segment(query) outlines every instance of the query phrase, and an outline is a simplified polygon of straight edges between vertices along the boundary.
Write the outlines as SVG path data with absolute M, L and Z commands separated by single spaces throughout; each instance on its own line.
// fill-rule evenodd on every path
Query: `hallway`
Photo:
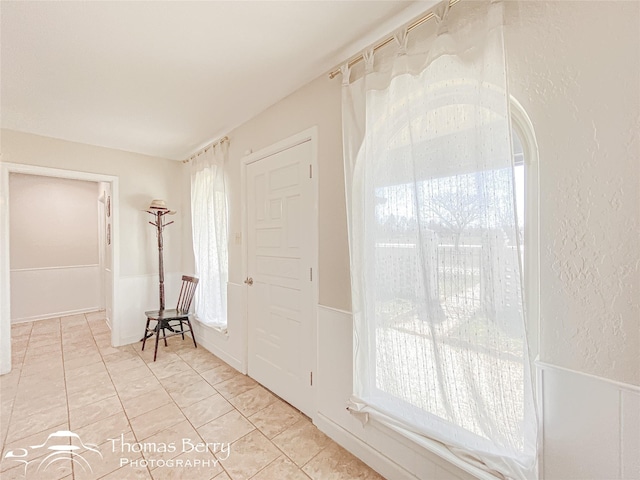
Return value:
M 2 459 L 0 473 L 3 480 L 43 478 L 50 480 L 118 479 L 263 480 L 345 480 L 382 478 L 319 431 L 306 417 L 248 377 L 237 372 L 202 347 L 195 349 L 190 339 L 170 338 L 168 347 L 158 346 L 158 361 L 153 362 L 153 342 L 141 353 L 141 343 L 117 348 L 110 347 L 110 332 L 104 320 L 104 312 L 12 325 L 13 371 L 0 379 Z M 47 463 L 52 433 L 69 431 L 63 443 L 72 454 Z M 26 478 L 24 457 L 29 461 Z M 14 458 L 6 458 L 8 452 L 13 452 Z

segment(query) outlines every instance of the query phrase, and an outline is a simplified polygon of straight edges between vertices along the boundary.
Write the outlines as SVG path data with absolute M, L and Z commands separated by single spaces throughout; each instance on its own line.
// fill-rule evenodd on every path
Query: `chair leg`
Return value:
M 156 327 L 156 336 L 155 343 L 154 358 L 153 360 L 155 363 L 157 355 L 158 345 L 160 334 L 160 322 L 158 322 L 158 324 Z
M 182 338 L 183 341 L 184 339 L 184 328 L 183 324 L 184 320 L 180 319 L 182 320 L 179 320 L 180 324 L 180 330 Z
M 165 331 L 166 326 L 164 324 L 162 327 L 163 338 L 165 347 L 169 346 L 167 345 L 166 334 L 166 329 Z
M 145 346 L 147 337 L 148 335 L 148 331 L 150 320 L 151 319 L 147 318 L 143 339 L 142 349 L 140 350 L 144 351 Z
M 197 344 L 195 339 L 195 335 L 193 330 L 192 327 L 190 320 L 188 318 L 186 319 L 193 341 L 195 349 L 196 347 L 197 349 Z

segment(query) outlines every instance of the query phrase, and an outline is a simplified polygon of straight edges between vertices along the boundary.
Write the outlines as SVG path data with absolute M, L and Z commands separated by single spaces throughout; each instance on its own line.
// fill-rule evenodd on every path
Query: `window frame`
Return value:
M 524 223 L 524 269 L 525 325 L 531 362 L 532 373 L 534 364 L 538 360 L 540 349 L 540 302 L 539 223 L 539 153 L 533 125 L 523 106 L 514 97 L 510 95 L 510 113 L 512 128 L 512 133 L 516 133 L 523 147 L 525 200 L 524 209 L 525 214 Z M 537 396 L 535 390 L 533 396 Z

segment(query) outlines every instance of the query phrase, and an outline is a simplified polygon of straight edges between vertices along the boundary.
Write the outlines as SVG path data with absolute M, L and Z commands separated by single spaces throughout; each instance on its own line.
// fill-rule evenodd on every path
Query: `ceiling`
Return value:
M 0 1 L 1 53 L 1 120 L 3 128 L 178 160 L 182 159 L 233 129 L 310 81 L 324 74 L 355 53 L 428 9 L 435 2 L 389 1 L 146 1 Z

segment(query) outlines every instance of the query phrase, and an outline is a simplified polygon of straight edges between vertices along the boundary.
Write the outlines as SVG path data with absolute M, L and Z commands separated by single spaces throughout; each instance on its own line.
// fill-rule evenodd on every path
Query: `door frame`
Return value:
M 11 362 L 10 265 L 9 174 L 15 173 L 78 180 L 96 182 L 103 182 L 111 184 L 111 215 L 113 228 L 111 265 L 112 273 L 111 306 L 113 314 L 111 321 L 111 345 L 119 345 L 121 320 L 117 314 L 117 307 L 119 280 L 119 196 L 118 176 L 116 176 L 38 166 L 26 164 L 7 163 L 3 162 L 0 166 L 0 285 L 0 342 L 0 374 L 10 373 L 12 367 Z
M 310 262 L 313 270 L 313 279 L 311 287 L 311 337 L 309 346 L 311 354 L 311 371 L 317 373 L 317 311 L 319 294 L 318 241 L 318 170 L 317 166 L 318 154 L 318 130 L 317 125 L 309 128 L 255 152 L 250 152 L 241 159 L 241 193 L 243 201 L 242 210 L 242 238 L 244 244 L 242 250 L 242 270 L 244 278 L 248 278 L 248 205 L 246 201 L 248 189 L 247 182 L 247 167 L 251 164 L 309 141 L 311 146 L 311 198 L 312 206 L 310 214 L 311 218 L 311 237 L 312 241 Z M 243 302 L 245 306 L 246 329 L 244 359 L 247 371 L 249 367 L 249 329 L 250 325 L 248 299 L 248 288 L 246 284 L 243 293 Z M 312 393 L 311 397 L 310 412 L 303 412 L 314 420 L 316 409 L 316 381 L 311 384 Z

